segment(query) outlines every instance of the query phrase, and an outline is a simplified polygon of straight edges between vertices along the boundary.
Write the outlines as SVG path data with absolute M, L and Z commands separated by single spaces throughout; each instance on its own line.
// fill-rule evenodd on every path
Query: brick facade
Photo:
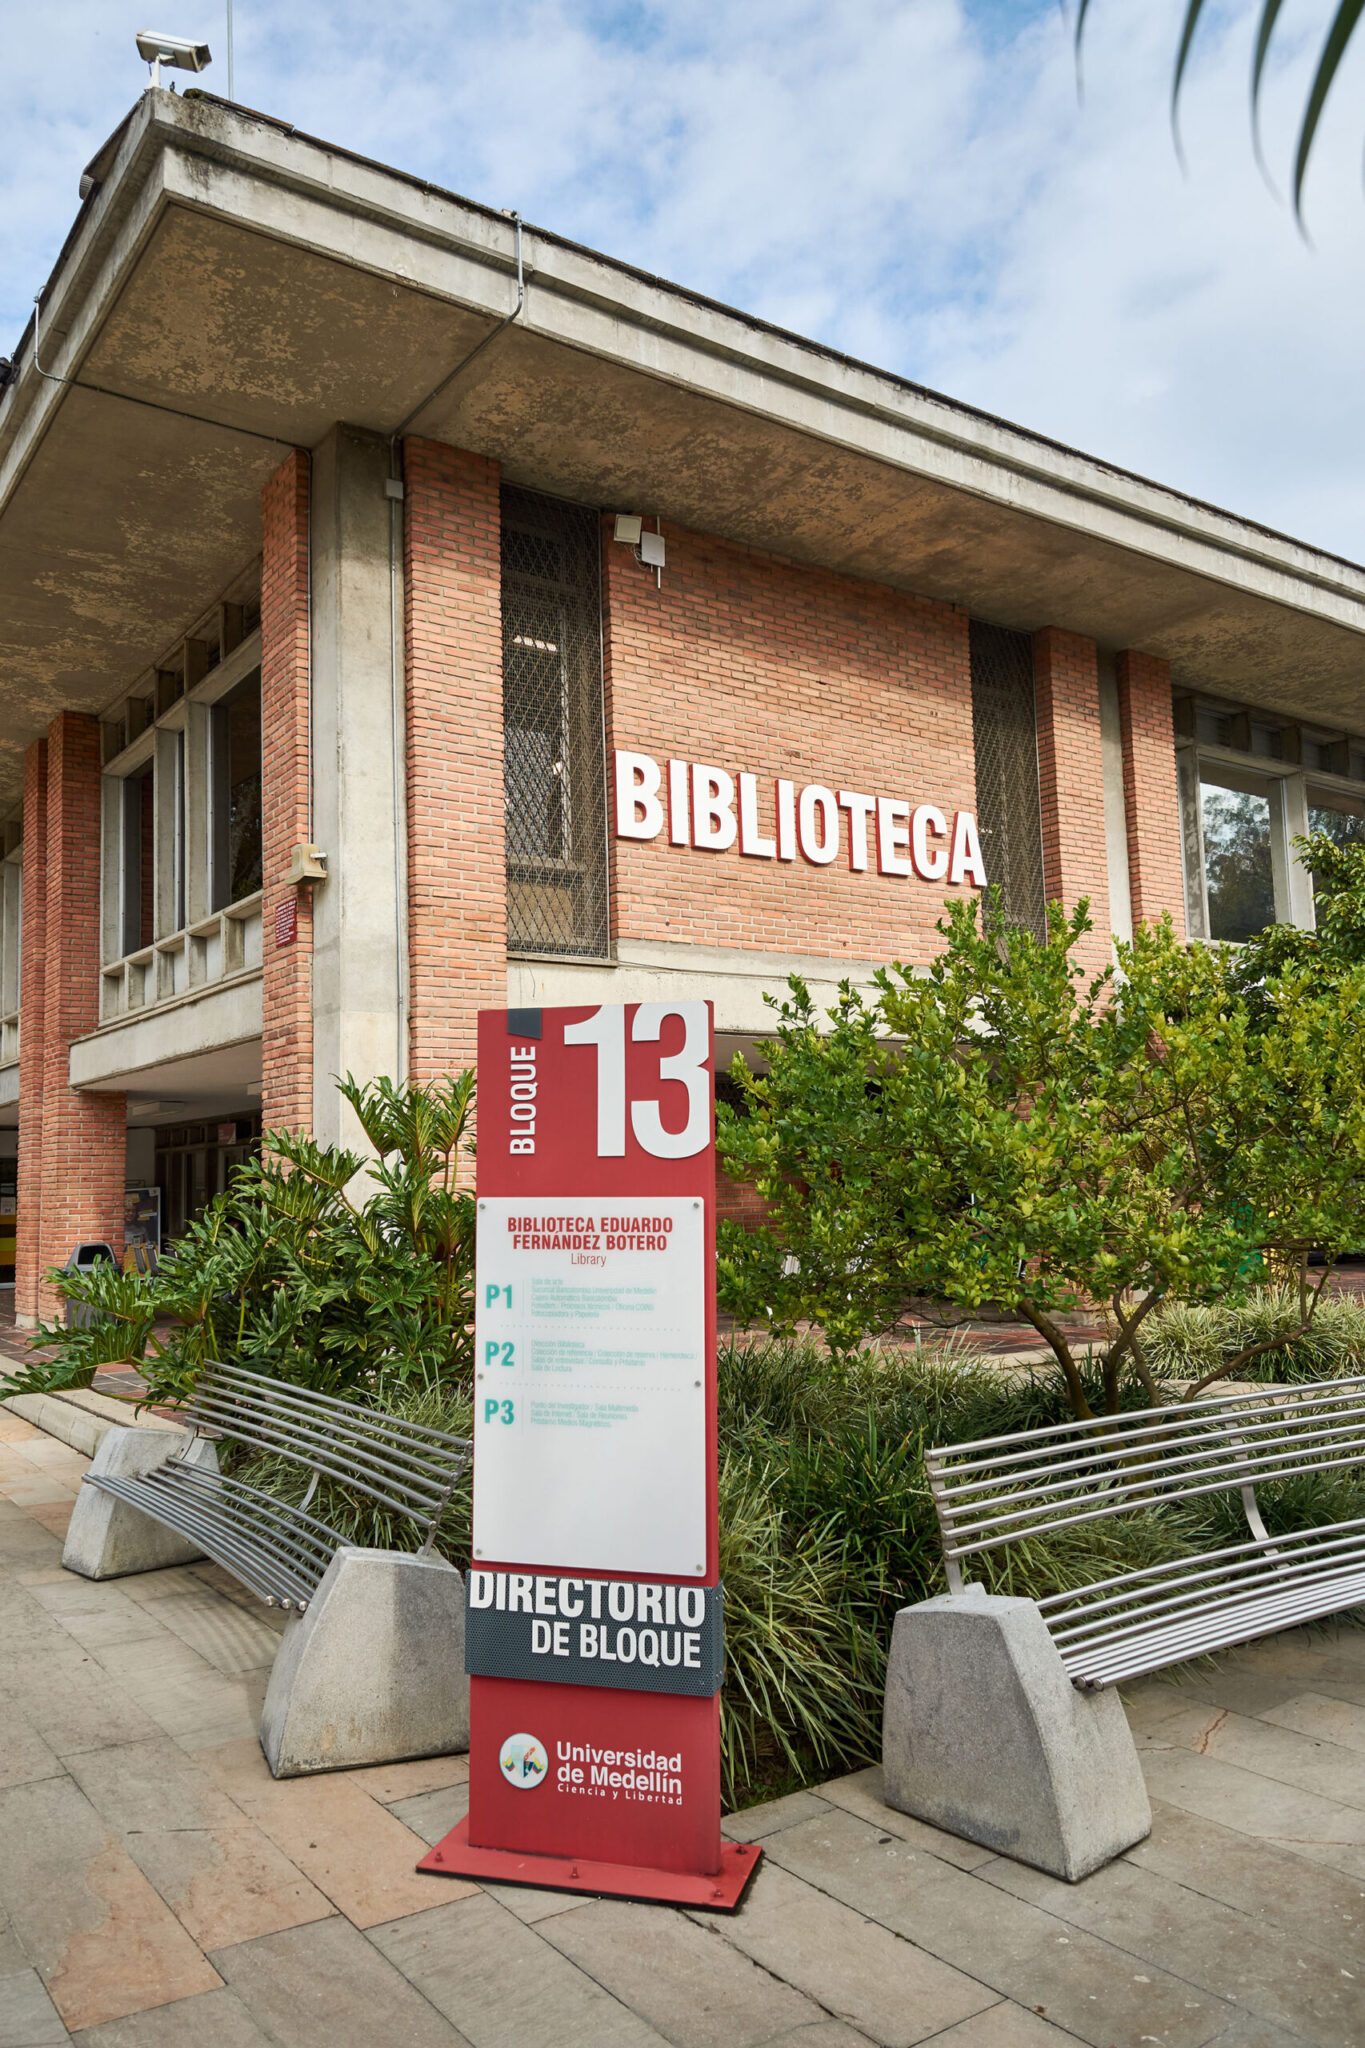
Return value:
M 406 691 L 410 1072 L 419 1081 L 456 1071 L 475 1061 L 477 1011 L 506 1003 L 506 893 L 504 851 L 502 663 L 499 474 L 497 464 L 441 444 L 413 438 L 405 443 L 404 596 L 407 685 Z
M 262 746 L 263 956 L 262 1115 L 265 1128 L 311 1129 L 313 1104 L 312 937 L 311 888 L 288 883 L 292 847 L 310 839 L 309 678 L 309 520 L 310 464 L 307 456 L 297 451 L 269 478 L 262 493 Z M 277 916 L 291 917 L 297 921 L 291 943 L 277 943 Z
M 604 568 L 608 745 L 755 774 L 761 830 L 771 836 L 774 778 L 938 805 L 948 817 L 975 804 L 967 615 L 958 609 L 668 526 L 662 585 L 606 532 Z M 847 813 L 840 812 L 840 857 L 829 866 L 672 846 L 666 832 L 649 842 L 612 839 L 614 936 L 866 959 L 922 961 L 938 948 L 934 931 L 949 885 L 878 874 L 874 831 L 867 871 L 850 871 Z
M 1179 937 L 1186 935 L 1181 837 L 1169 663 L 1156 657 L 1127 650 L 1116 658 L 1133 923 L 1158 921 L 1168 911 Z
M 101 728 L 94 717 L 65 713 L 54 719 L 48 731 L 45 835 L 36 842 L 45 849 L 42 970 L 44 987 L 39 1035 L 42 1050 L 40 1204 L 36 1221 L 38 1314 L 53 1314 L 58 1299 L 42 1280 L 43 1272 L 64 1262 L 80 1239 L 104 1239 L 121 1256 L 123 1245 L 123 1199 L 126 1180 L 126 1095 L 73 1090 L 69 1082 L 70 1045 L 98 1025 L 101 952 Z M 27 1017 L 21 1019 L 21 1046 L 30 1031 Z
M 19 1082 L 15 1309 L 18 1322 L 30 1327 L 38 1316 L 39 1245 L 43 1183 L 42 1170 L 43 1088 L 45 1045 L 47 812 L 47 741 L 35 741 L 25 753 L 23 810 Z
M 1107 965 L 1112 951 L 1107 874 L 1107 852 L 1097 650 L 1094 641 L 1053 627 L 1035 634 L 1033 645 L 1045 891 L 1048 901 L 1062 901 L 1069 913 L 1081 898 L 1088 898 L 1093 929 L 1076 956 L 1094 970 Z

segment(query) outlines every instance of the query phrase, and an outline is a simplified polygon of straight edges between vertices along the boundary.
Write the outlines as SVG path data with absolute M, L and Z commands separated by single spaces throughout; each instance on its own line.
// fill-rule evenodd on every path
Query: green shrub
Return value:
M 1294 1382 L 1365 1373 L 1365 1302 L 1353 1294 L 1326 1293 L 1308 1329 L 1301 1330 L 1298 1293 L 1295 1289 L 1258 1288 L 1241 1303 L 1194 1304 L 1179 1302 L 1163 1303 L 1149 1319 L 1145 1348 L 1150 1369 L 1161 1379 L 1200 1379 L 1218 1368 L 1223 1362 L 1282 1335 L 1284 1342 L 1260 1353 L 1243 1368 L 1240 1376 L 1256 1381 Z
M 33 1341 L 55 1355 L 32 1360 L 11 1386 L 14 1393 L 87 1386 L 99 1366 L 126 1362 L 142 1372 L 152 1402 L 183 1400 L 208 1361 L 219 1358 L 327 1393 L 368 1398 L 379 1384 L 468 1388 L 472 1369 L 474 1201 L 455 1181 L 473 1105 L 474 1074 L 467 1072 L 439 1083 L 399 1086 L 383 1078 L 363 1087 L 349 1078 L 338 1086 L 375 1152 L 374 1158 L 282 1131 L 266 1134 L 262 1157 L 244 1167 L 168 1252 L 155 1276 L 128 1275 L 107 1264 L 77 1274 L 49 1276 L 64 1299 L 95 1311 L 88 1328 L 43 1325 Z

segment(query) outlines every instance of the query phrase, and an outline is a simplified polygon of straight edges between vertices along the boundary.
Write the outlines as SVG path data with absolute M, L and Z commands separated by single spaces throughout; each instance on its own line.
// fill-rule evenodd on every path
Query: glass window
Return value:
M 126 955 L 152 945 L 153 936 L 154 814 L 154 775 L 150 765 L 140 773 L 128 776 L 121 785 L 123 839 L 120 896 L 120 953 Z
M 1365 844 L 1365 798 L 1355 796 L 1310 785 L 1308 791 L 1308 823 L 1310 832 L 1325 834 L 1341 845 Z
M 262 750 L 260 676 L 257 671 L 213 707 L 212 746 L 213 798 L 213 909 L 221 909 L 259 891 L 262 885 Z
M 1279 828 L 1279 790 L 1250 778 L 1201 763 L 1199 791 L 1207 901 L 1208 938 L 1231 942 L 1247 939 L 1276 920 L 1274 834 Z

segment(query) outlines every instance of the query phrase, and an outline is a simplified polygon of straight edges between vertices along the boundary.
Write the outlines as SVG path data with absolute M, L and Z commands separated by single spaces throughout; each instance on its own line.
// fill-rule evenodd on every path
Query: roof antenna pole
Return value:
M 230 103 L 235 101 L 234 82 L 233 6 L 233 0 L 226 0 L 227 83 L 227 98 Z

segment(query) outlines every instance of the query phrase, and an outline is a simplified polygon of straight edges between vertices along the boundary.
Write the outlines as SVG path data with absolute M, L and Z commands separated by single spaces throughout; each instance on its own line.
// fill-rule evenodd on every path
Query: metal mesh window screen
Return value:
M 1028 636 L 974 621 L 970 625 L 970 656 L 977 809 L 988 881 L 1001 886 L 1004 922 L 1045 935 L 1046 923 L 1032 646 Z
M 512 487 L 502 491 L 502 607 L 508 950 L 604 959 L 609 951 L 605 763 L 600 614 L 600 533 L 595 512 Z

